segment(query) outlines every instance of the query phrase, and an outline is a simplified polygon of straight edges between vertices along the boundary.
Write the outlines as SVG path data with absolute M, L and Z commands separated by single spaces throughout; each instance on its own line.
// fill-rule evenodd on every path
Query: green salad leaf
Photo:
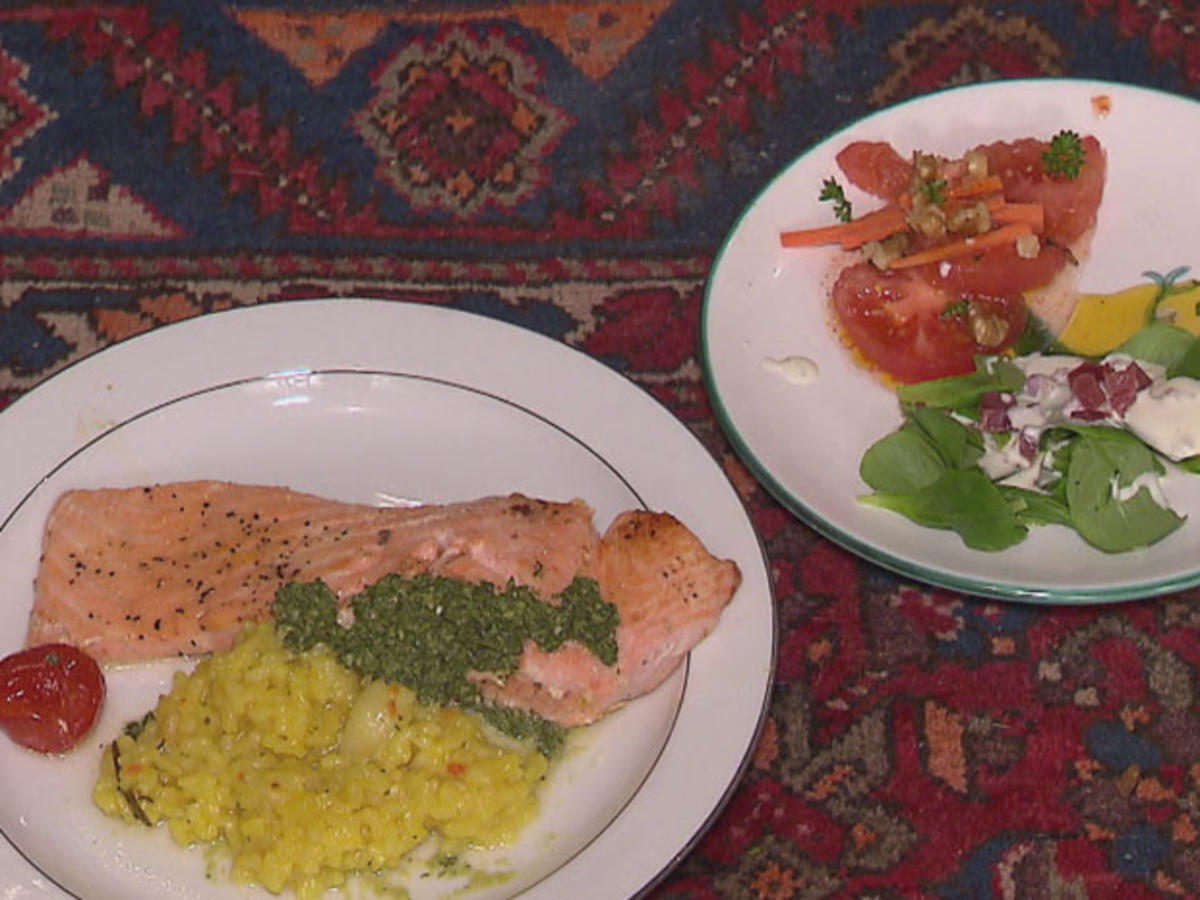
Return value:
M 1025 377 L 1021 369 L 1004 357 L 985 357 L 976 357 L 974 372 L 966 375 L 952 376 L 901 386 L 897 390 L 897 395 L 902 405 L 923 405 L 945 409 L 965 411 L 976 409 L 981 398 L 989 392 L 1012 392 L 1020 390 L 1024 383 Z
M 955 531 L 968 547 L 988 551 L 1002 550 L 1023 540 L 1032 526 L 1057 525 L 1073 528 L 1085 541 L 1103 551 L 1115 553 L 1149 546 L 1179 528 L 1186 519 L 1163 505 L 1147 483 L 1166 471 L 1158 456 L 1135 435 L 1119 428 L 1096 425 L 1059 425 L 1042 433 L 1040 450 L 1050 450 L 1039 491 L 995 482 L 977 465 L 984 453 L 984 436 L 975 424 L 981 397 L 991 391 L 1019 391 L 1025 379 L 1021 370 L 1006 359 L 978 360 L 975 373 L 905 386 L 898 390 L 904 421 L 899 428 L 875 442 L 861 458 L 860 477 L 873 491 L 859 498 L 864 504 L 896 512 L 923 526 Z M 1190 357 L 1190 349 L 1180 353 L 1173 328 L 1150 328 L 1142 348 L 1180 366 Z M 1200 472 L 1199 456 L 1181 464 L 1185 470 Z
M 860 477 L 877 492 L 892 494 L 914 493 L 934 483 L 948 469 L 943 456 L 922 431 L 908 422 L 898 429 L 873 444 L 864 455 L 860 464 Z
M 1101 427 L 1077 428 L 1078 436 L 1072 448 L 1070 464 L 1065 477 L 1067 505 L 1075 528 L 1087 542 L 1106 552 L 1123 552 L 1151 545 L 1180 527 L 1185 519 L 1159 503 L 1145 484 L 1135 484 L 1141 476 L 1162 474 L 1163 466 L 1156 456 L 1135 436 L 1120 429 Z
M 1116 352 L 1124 354 L 1140 361 L 1160 365 L 1170 372 L 1186 358 L 1197 343 L 1197 339 L 1185 329 L 1159 321 L 1148 323 L 1119 347 Z
M 998 484 L 1000 492 L 1008 502 L 1019 522 L 1027 526 L 1055 524 L 1073 527 L 1070 510 L 1065 501 L 1054 493 L 1044 493 L 1010 485 Z
M 860 476 L 875 492 L 860 498 L 864 503 L 901 513 L 921 525 L 956 531 L 967 545 L 982 550 L 1000 550 L 1021 540 L 1026 531 L 995 484 L 975 465 L 982 453 L 982 441 L 978 433 L 938 408 L 919 406 L 906 409 L 906 423 L 868 448 L 860 466 Z
M 968 547 L 986 551 L 999 551 L 1020 542 L 1026 536 L 1027 530 L 996 485 L 978 468 L 945 470 L 936 481 L 915 491 L 904 493 L 872 493 L 861 498 L 865 503 L 898 512 L 925 527 L 955 530 Z

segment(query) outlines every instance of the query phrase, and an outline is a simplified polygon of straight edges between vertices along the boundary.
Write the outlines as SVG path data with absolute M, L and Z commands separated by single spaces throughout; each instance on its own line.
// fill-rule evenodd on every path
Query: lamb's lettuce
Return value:
M 923 405 L 967 413 L 978 408 L 978 404 L 984 395 L 991 392 L 1016 392 L 1023 386 L 1025 377 L 1023 371 L 1009 360 L 1002 357 L 976 357 L 975 372 L 960 376 L 952 376 L 901 386 L 897 390 L 898 398 L 903 406 Z
M 1002 550 L 1023 540 L 1029 530 L 1018 519 L 1014 507 L 1010 505 L 997 486 L 979 468 L 959 469 L 947 468 L 932 482 L 918 489 L 904 493 L 875 492 L 862 497 L 862 502 L 901 513 L 922 526 L 956 531 L 967 546 L 984 551 Z
M 1120 429 L 1093 426 L 1079 429 L 1066 478 L 1066 499 L 1074 527 L 1089 544 L 1108 552 L 1121 552 L 1151 545 L 1180 527 L 1185 519 L 1159 503 L 1148 486 L 1137 482 L 1148 475 L 1157 477 L 1163 473 L 1164 467 L 1152 451 L 1131 433 Z
M 999 551 L 1022 541 L 1031 527 L 1054 524 L 1072 527 L 1085 541 L 1106 552 L 1124 552 L 1153 544 L 1180 527 L 1185 519 L 1163 505 L 1143 480 L 1157 478 L 1165 469 L 1156 454 L 1131 433 L 1118 428 L 1083 425 L 1051 428 L 1041 436 L 1041 449 L 1053 448 L 1044 490 L 1031 490 L 993 481 L 977 466 L 983 451 L 982 433 L 962 420 L 976 417 L 981 396 L 992 390 L 1018 391 L 1023 382 L 1023 372 L 1007 360 L 981 361 L 973 374 L 918 384 L 900 389 L 904 421 L 900 428 L 873 444 L 863 456 L 859 474 L 873 492 L 859 499 L 866 504 L 897 512 L 924 526 L 955 531 L 967 546 L 984 551 Z
M 1115 351 L 1141 361 L 1160 365 L 1171 374 L 1186 359 L 1198 343 L 1197 338 L 1185 329 L 1162 322 L 1155 321 L 1145 325 L 1125 342 Z

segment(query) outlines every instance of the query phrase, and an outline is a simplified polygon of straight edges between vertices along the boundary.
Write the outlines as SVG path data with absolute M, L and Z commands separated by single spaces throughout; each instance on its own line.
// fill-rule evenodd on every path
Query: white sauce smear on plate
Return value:
M 813 384 L 819 377 L 819 368 L 813 360 L 802 356 L 789 356 L 781 359 L 765 358 L 762 362 L 762 367 L 766 370 L 782 377 L 790 383 L 801 385 Z

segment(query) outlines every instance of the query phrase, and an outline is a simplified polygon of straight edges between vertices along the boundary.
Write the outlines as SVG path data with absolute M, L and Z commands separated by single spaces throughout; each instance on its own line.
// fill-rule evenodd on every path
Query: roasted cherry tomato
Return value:
M 61 642 L 35 646 L 12 654 L 0 660 L 0 725 L 14 741 L 30 749 L 45 753 L 61 753 L 76 745 L 94 726 L 105 697 L 105 683 L 103 673 L 94 659 L 76 647 Z

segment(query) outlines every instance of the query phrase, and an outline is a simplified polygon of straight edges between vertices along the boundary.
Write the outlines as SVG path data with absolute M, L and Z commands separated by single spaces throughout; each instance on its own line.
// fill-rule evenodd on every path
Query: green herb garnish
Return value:
M 842 187 L 835 178 L 829 177 L 822 184 L 822 189 L 819 196 L 820 201 L 833 201 L 835 218 L 843 222 L 850 222 L 852 218 L 852 204 L 846 197 Z
M 1080 174 L 1086 155 L 1081 138 L 1076 132 L 1069 130 L 1062 130 L 1052 138 L 1049 147 L 1044 153 L 1042 159 L 1045 171 L 1052 176 L 1059 176 L 1069 179 L 1075 179 Z
M 925 199 L 931 204 L 936 205 L 940 205 L 944 203 L 946 199 L 947 182 L 943 179 L 933 179 L 922 183 L 920 189 Z
M 949 303 L 945 306 L 939 315 L 940 319 L 947 320 L 957 318 L 968 314 L 970 310 L 970 301 L 964 298 Z
M 578 576 L 551 604 L 543 601 L 532 589 L 511 582 L 503 589 L 420 573 L 411 578 L 388 574 L 352 599 L 353 625 L 339 625 L 336 596 L 323 582 L 285 584 L 277 593 L 274 608 L 276 622 L 286 646 L 299 652 L 324 643 L 347 667 L 361 674 L 409 686 L 423 703 L 454 704 L 477 711 L 496 728 L 516 738 L 535 741 L 546 756 L 556 752 L 565 737 L 562 727 L 530 712 L 499 707 L 486 701 L 471 673 L 488 673 L 503 679 L 518 668 L 527 639 L 551 653 L 568 640 L 584 644 L 605 666 L 617 663 L 616 629 L 620 619 L 616 607 L 602 598 L 596 581 Z

